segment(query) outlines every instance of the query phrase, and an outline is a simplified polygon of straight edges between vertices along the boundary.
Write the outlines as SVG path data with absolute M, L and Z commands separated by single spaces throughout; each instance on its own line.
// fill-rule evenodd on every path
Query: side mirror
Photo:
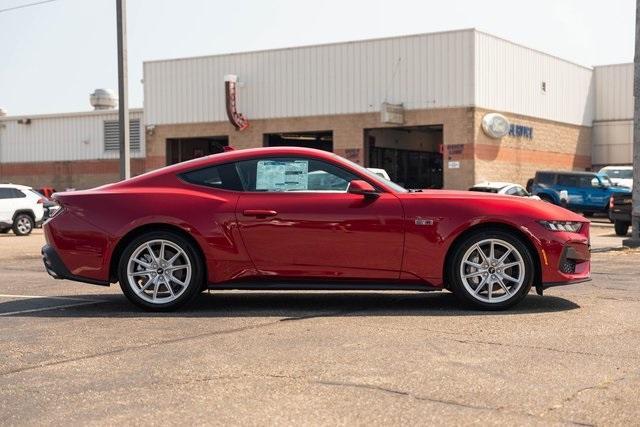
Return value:
M 377 197 L 380 195 L 373 186 L 367 182 L 363 180 L 352 180 L 349 184 L 347 191 L 348 193 L 362 195 L 366 197 Z

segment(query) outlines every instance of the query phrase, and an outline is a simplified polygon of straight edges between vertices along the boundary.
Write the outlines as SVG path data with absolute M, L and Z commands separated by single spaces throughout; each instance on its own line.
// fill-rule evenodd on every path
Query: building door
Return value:
M 228 146 L 228 136 L 218 136 L 216 137 L 178 138 L 167 139 L 166 152 L 167 165 L 178 163 L 196 158 L 219 153 L 224 151 L 224 147 Z
M 443 158 L 440 148 L 442 144 L 442 126 L 419 126 L 415 127 L 374 129 L 365 130 L 365 137 L 368 163 L 368 167 L 385 169 L 393 181 L 407 188 L 443 188 Z

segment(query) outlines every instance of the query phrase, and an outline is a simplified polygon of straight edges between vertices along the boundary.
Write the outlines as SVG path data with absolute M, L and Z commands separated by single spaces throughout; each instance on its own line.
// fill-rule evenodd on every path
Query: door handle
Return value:
M 259 209 L 247 209 L 243 211 L 243 215 L 245 216 L 262 217 L 271 217 L 277 215 L 277 212 L 273 210 Z

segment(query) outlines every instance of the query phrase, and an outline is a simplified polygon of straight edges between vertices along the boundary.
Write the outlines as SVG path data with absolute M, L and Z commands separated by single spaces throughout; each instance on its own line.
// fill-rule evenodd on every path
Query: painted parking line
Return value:
M 91 300 L 82 298 L 64 297 L 56 297 L 28 295 L 16 295 L 0 294 L 0 298 L 8 299 L 10 301 L 0 302 L 0 316 L 7 316 L 32 313 L 45 311 L 62 309 L 102 303 L 107 301 L 101 300 Z M 10 309 L 10 311 L 1 311 L 4 309 Z

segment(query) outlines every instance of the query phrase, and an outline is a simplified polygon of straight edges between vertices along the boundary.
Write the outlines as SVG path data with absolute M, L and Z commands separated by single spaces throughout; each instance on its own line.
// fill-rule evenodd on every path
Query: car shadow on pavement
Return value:
M 408 293 L 352 292 L 329 293 L 323 292 L 218 292 L 204 293 L 191 305 L 178 311 L 166 313 L 147 312 L 132 305 L 121 294 L 92 294 L 73 296 L 79 300 L 100 301 L 93 304 L 31 312 L 17 313 L 9 316 L 58 318 L 63 317 L 205 317 L 280 317 L 284 320 L 291 319 L 318 317 L 383 316 L 459 316 L 514 315 L 570 311 L 581 307 L 575 303 L 561 297 L 551 296 L 541 297 L 531 293 L 520 304 L 506 311 L 484 311 L 465 308 L 451 293 Z M 4 311 L 2 306 L 7 303 L 0 303 L 0 314 Z

